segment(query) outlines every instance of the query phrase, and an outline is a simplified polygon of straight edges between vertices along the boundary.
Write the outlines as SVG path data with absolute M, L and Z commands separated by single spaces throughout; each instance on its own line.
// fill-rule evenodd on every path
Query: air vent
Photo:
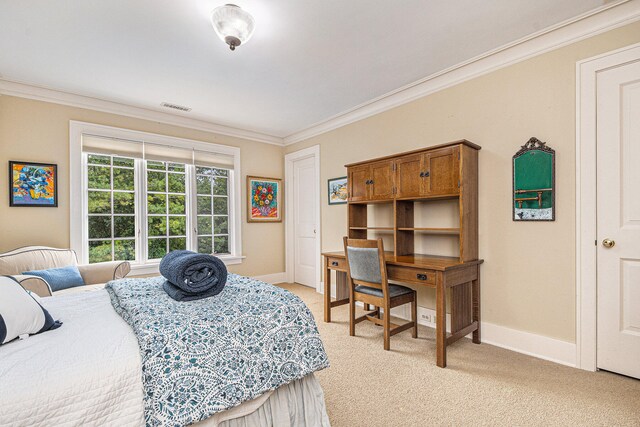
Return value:
M 192 109 L 188 107 L 182 106 L 175 104 L 164 102 L 162 102 L 161 105 L 162 106 L 166 108 L 169 108 L 185 112 L 188 112 L 192 110 Z

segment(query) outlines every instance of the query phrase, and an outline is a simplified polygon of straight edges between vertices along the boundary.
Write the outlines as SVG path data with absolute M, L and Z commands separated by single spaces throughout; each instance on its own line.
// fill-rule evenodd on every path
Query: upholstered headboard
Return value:
M 0 254 L 0 275 L 13 275 L 20 274 L 25 271 L 39 270 L 66 266 L 71 265 L 77 265 L 77 257 L 75 251 L 68 249 L 62 249 L 40 246 L 27 246 L 4 253 Z

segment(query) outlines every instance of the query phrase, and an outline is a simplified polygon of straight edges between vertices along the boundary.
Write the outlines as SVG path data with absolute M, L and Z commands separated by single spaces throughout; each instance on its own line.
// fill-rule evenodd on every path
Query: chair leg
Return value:
M 417 293 L 414 291 L 413 299 L 411 303 L 411 319 L 414 325 L 412 331 L 412 337 L 414 338 L 418 338 L 418 333 L 417 312 Z
M 350 336 L 355 336 L 355 302 L 353 298 L 351 298 L 349 304 L 349 330 Z
M 383 320 L 384 326 L 384 350 L 390 350 L 390 328 L 391 330 L 390 321 L 390 310 L 388 306 L 387 305 L 384 309 L 384 316 Z

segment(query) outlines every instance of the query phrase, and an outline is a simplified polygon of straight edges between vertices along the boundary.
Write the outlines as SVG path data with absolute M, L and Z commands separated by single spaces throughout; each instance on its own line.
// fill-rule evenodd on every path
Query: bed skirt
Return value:
M 282 386 L 251 401 L 245 402 L 240 406 L 216 414 L 210 418 L 193 425 L 199 427 L 299 427 L 327 427 L 331 425 L 327 416 L 323 391 L 318 381 L 312 373 L 300 379 Z

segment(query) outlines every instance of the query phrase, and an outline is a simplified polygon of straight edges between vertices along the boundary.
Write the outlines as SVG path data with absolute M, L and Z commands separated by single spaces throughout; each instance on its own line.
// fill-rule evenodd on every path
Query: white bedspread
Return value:
M 42 303 L 53 316 L 64 323 L 62 327 L 18 341 L 11 342 L 0 347 L 0 426 L 53 426 L 100 425 L 143 426 L 143 394 L 141 376 L 141 362 L 137 341 L 130 328 L 112 308 L 108 294 L 103 290 L 41 299 Z

